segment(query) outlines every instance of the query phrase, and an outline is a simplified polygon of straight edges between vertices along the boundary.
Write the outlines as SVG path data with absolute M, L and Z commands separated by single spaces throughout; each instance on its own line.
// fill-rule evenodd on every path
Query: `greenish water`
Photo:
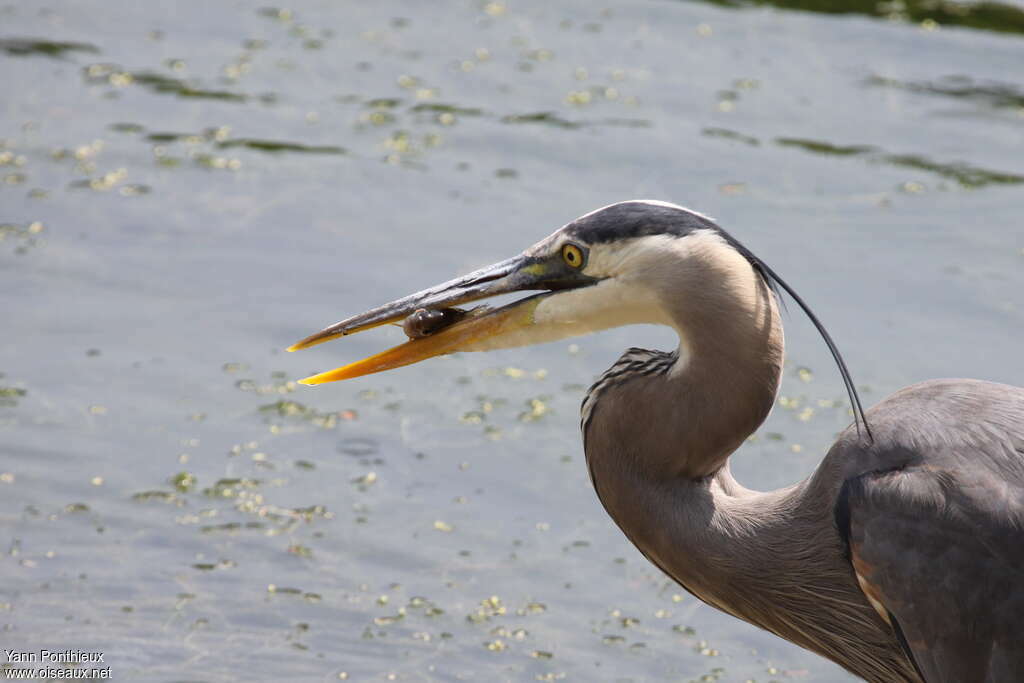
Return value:
M 667 348 L 675 341 L 664 329 L 628 328 L 574 341 L 484 355 L 464 354 L 346 383 L 306 389 L 292 380 L 367 355 L 403 339 L 399 328 L 383 329 L 292 355 L 284 347 L 335 320 L 517 252 L 578 215 L 616 200 L 643 197 L 674 201 L 715 216 L 802 293 L 836 337 L 868 404 L 915 380 L 964 375 L 1024 385 L 1019 349 L 1024 330 L 1024 105 L 1022 7 L 1005 3 L 695 3 L 649 0 L 603 6 L 582 2 L 329 3 L 309 1 L 275 9 L 246 3 L 22 3 L 0 6 L 0 242 L 0 648 L 102 650 L 116 681 L 334 680 L 851 681 L 830 663 L 698 603 L 638 556 L 599 506 L 588 482 L 577 425 L 584 388 L 629 345 Z M 772 489 L 807 476 L 849 416 L 842 384 L 813 328 L 794 314 L 787 321 L 789 360 L 779 404 L 766 425 L 736 455 L 732 469 L 747 486 Z
M 884 19 L 895 22 L 920 23 L 928 27 L 937 26 L 959 27 L 1004 33 L 1024 33 L 1024 8 L 1016 3 L 992 2 L 961 2 L 926 0 L 896 0 L 889 2 L 878 2 L 874 0 L 703 0 L 719 6 L 737 8 L 763 6 L 833 15 L 860 15 Z

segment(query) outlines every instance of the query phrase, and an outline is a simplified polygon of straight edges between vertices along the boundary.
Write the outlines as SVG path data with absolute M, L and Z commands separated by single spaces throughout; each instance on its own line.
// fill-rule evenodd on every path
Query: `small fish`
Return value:
M 403 330 L 410 339 L 417 339 L 429 336 L 450 325 L 460 320 L 466 315 L 466 311 L 454 308 L 434 309 L 419 308 L 403 322 Z

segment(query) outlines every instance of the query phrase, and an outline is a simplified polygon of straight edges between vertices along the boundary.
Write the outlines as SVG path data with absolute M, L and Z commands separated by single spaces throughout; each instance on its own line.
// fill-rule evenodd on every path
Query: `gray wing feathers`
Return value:
M 891 465 L 846 479 L 837 503 L 837 522 L 848 543 L 850 559 L 864 593 L 887 611 L 896 635 L 927 683 L 956 683 L 1024 681 L 1024 390 L 1002 385 L 945 381 L 921 385 L 890 407 L 904 429 L 877 442 L 869 461 Z M 908 411 L 918 416 L 910 421 Z

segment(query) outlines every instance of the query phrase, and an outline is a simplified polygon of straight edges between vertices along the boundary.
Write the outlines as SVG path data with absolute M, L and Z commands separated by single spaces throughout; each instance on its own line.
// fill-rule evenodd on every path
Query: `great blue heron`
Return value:
M 481 351 L 549 341 L 632 323 L 662 323 L 677 330 L 681 343 L 672 353 L 631 348 L 589 389 L 582 406 L 583 442 L 592 483 L 604 507 L 625 534 L 649 560 L 701 600 L 830 659 L 869 682 L 918 681 L 960 683 L 1024 680 L 1024 388 L 973 380 L 933 380 L 903 389 L 864 413 L 837 348 L 804 302 L 767 266 L 709 218 L 664 202 L 629 200 L 583 215 L 518 256 L 334 324 L 294 345 L 294 350 L 405 318 L 421 310 L 440 311 L 491 296 L 526 290 L 544 291 L 499 308 L 482 307 L 448 316 L 430 314 L 414 340 L 356 363 L 302 380 L 317 384 L 385 370 L 453 351 Z M 855 417 L 811 476 L 789 488 L 763 493 L 744 488 L 729 474 L 729 455 L 764 421 L 774 403 L 783 364 L 783 334 L 777 306 L 777 286 L 786 290 L 809 315 L 834 353 L 852 402 Z

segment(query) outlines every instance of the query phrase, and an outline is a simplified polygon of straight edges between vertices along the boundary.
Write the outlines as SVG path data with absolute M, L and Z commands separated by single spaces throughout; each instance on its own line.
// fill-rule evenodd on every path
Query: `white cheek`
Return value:
M 660 324 L 670 324 L 656 296 L 647 288 L 634 284 L 625 284 L 611 277 L 594 285 L 560 293 L 544 298 L 534 311 L 533 318 L 535 326 L 562 332 L 557 337 L 573 336 L 624 325 L 645 323 Z
M 608 279 L 591 286 L 555 293 L 540 299 L 532 312 L 530 323 L 509 329 L 497 335 L 476 340 L 459 347 L 463 351 L 487 351 L 550 342 L 591 333 L 615 327 L 636 324 L 672 324 L 654 294 L 646 288 L 635 284 L 625 284 L 614 279 Z

